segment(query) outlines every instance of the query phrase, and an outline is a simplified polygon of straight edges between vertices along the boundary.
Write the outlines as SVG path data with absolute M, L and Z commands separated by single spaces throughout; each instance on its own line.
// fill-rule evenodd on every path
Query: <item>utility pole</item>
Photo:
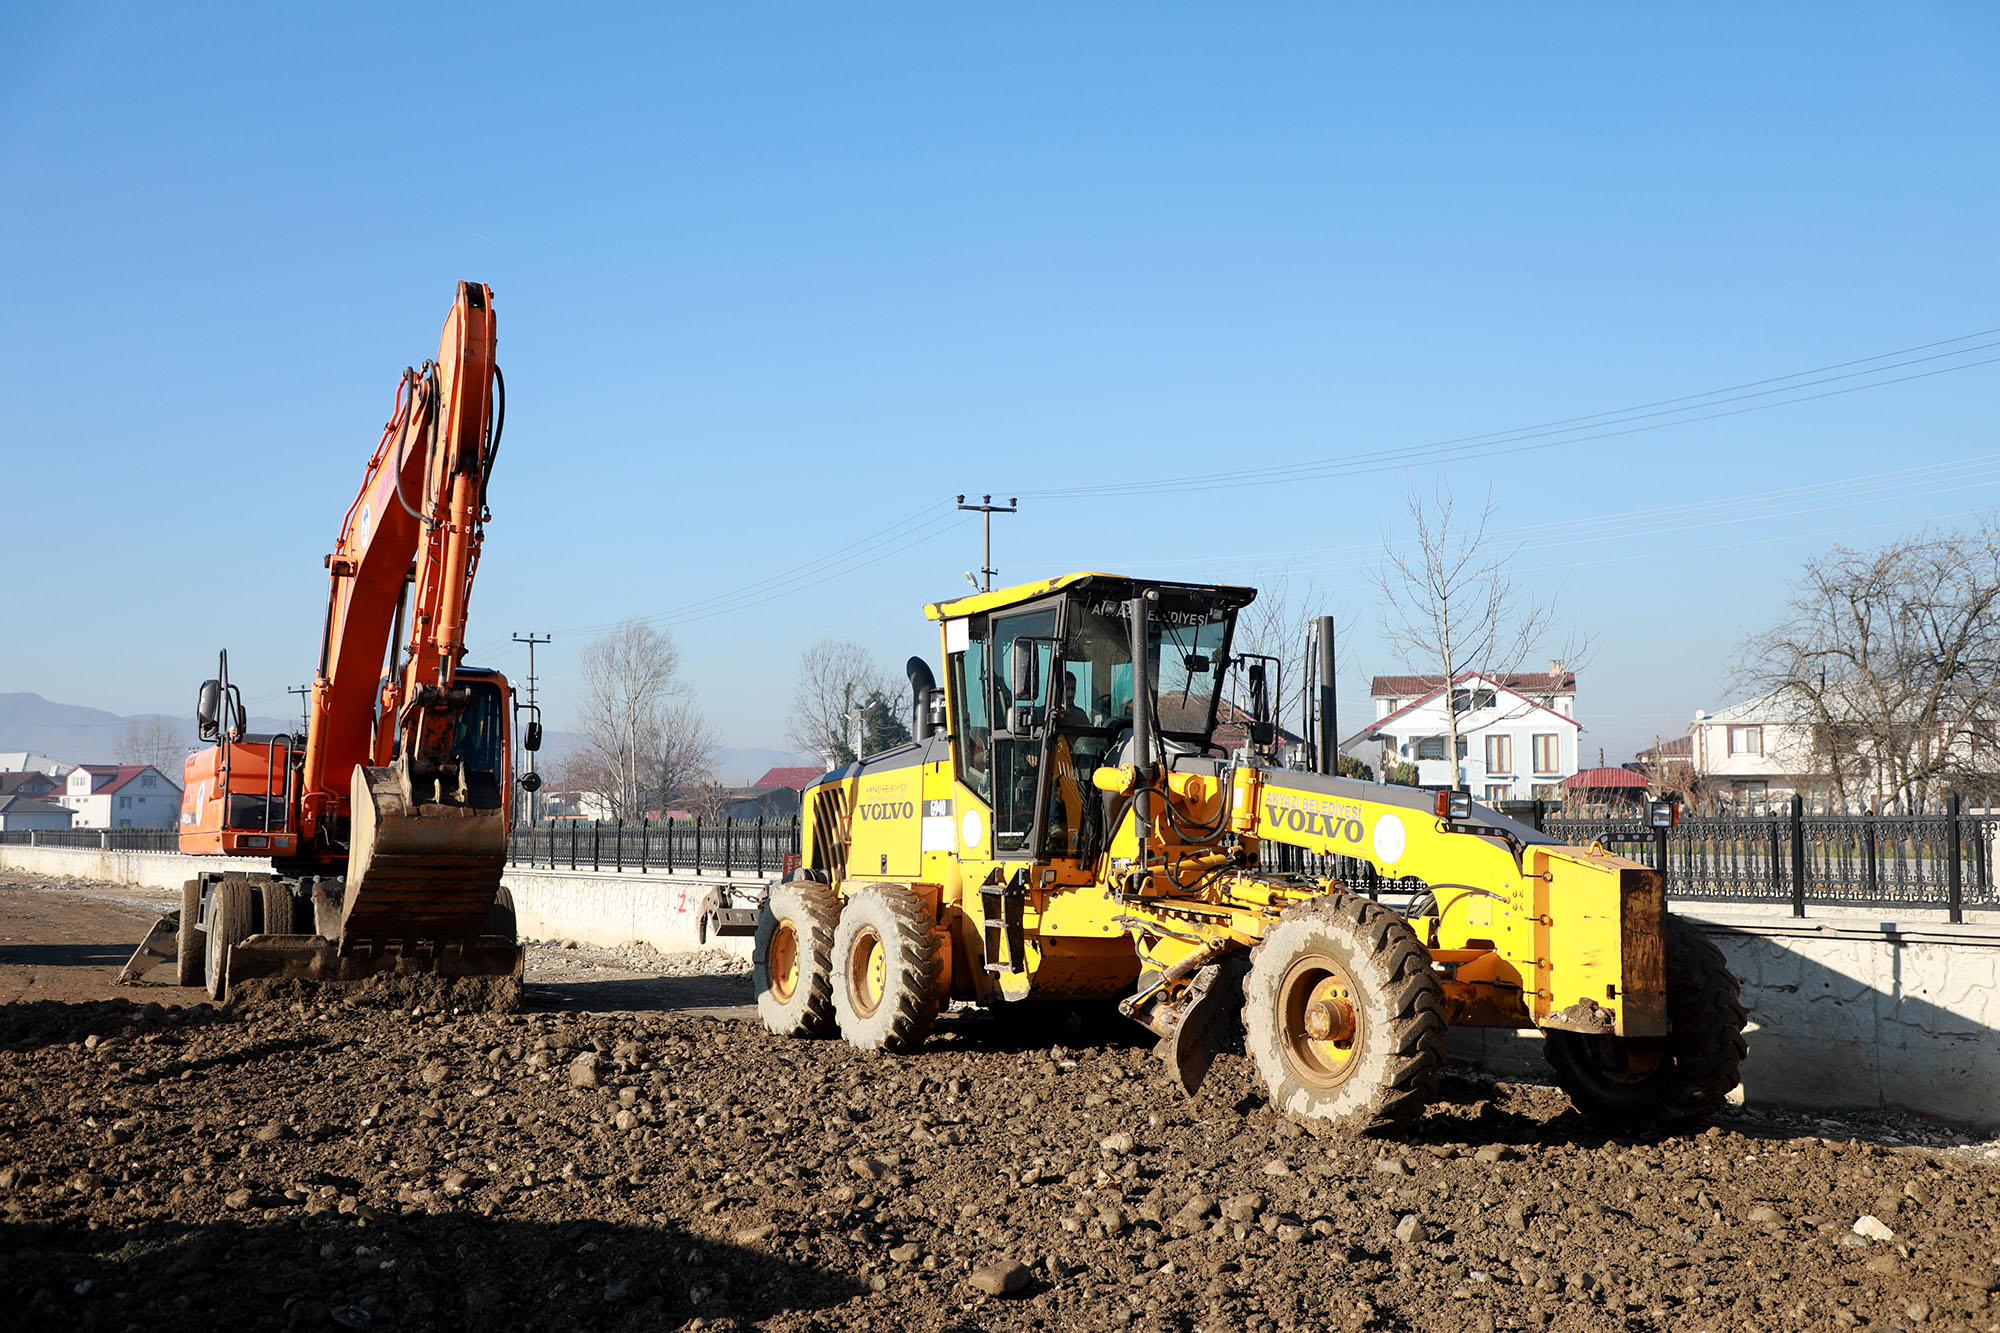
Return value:
M 993 575 L 997 572 L 992 566 L 991 547 L 991 518 L 994 513 L 1012 514 L 1017 512 L 1018 499 L 1011 496 L 1005 506 L 994 506 L 991 494 L 981 495 L 981 504 L 967 504 L 965 494 L 960 494 L 956 497 L 958 510 L 983 514 L 984 537 L 981 573 L 985 579 L 982 591 L 991 591 Z
M 306 734 L 309 730 L 310 721 L 309 719 L 308 702 L 311 692 L 311 687 L 308 685 L 295 687 L 286 687 L 286 693 L 301 696 L 301 715 L 302 721 L 301 734 Z
M 531 631 L 525 637 L 518 633 L 512 634 L 512 641 L 527 644 L 529 652 L 529 667 L 526 683 L 528 699 L 527 707 L 532 718 L 539 723 L 539 712 L 536 703 L 537 676 L 535 670 L 535 649 L 538 644 L 546 644 L 552 641 L 550 636 L 537 636 Z M 531 825 L 537 821 L 539 799 L 537 790 L 526 792 L 528 821 Z M 533 771 L 533 758 L 529 758 L 529 770 Z M 519 743 L 517 730 L 515 744 Z

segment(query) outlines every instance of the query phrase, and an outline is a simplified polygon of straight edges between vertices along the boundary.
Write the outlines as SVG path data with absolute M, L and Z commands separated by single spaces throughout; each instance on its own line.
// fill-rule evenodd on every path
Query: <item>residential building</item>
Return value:
M 0 774 L 24 772 L 38 772 L 60 779 L 72 766 L 46 756 L 23 751 L 19 752 L 0 752 Z
M 1822 759 L 1816 755 L 1811 728 L 1797 720 L 1797 710 L 1784 703 L 1780 692 L 1769 692 L 1711 712 L 1697 711 L 1686 733 L 1639 752 L 1634 763 L 1663 795 L 1679 795 L 1693 807 L 1759 815 L 1788 806 L 1794 794 L 1803 796 L 1814 808 L 1825 808 L 1830 786 Z
M 814 766 L 778 766 L 770 769 L 754 783 L 750 784 L 751 789 L 782 787 L 801 792 L 824 774 L 827 770 Z
M 75 812 L 52 800 L 23 795 L 0 796 L 0 832 L 66 830 L 72 827 Z
M 178 825 L 181 797 L 180 787 L 156 768 L 147 764 L 115 765 L 82 764 L 69 772 L 63 792 L 55 799 L 75 813 L 75 828 L 170 828 Z
M 1548 673 L 1516 673 L 1496 678 L 1469 671 L 1458 675 L 1447 693 L 1442 676 L 1377 676 L 1371 686 L 1377 719 L 1342 743 L 1341 750 L 1375 764 L 1379 775 L 1386 776 L 1398 762 L 1415 765 L 1419 786 L 1464 788 L 1480 801 L 1561 800 L 1563 780 L 1577 772 L 1581 726 L 1574 715 L 1576 675 L 1553 662 Z M 1458 754 L 1449 755 L 1452 714 L 1457 719 Z
M 42 771 L 33 769 L 24 771 L 0 771 L 0 799 L 17 796 L 39 799 L 52 796 L 65 789 L 63 778 L 52 776 Z

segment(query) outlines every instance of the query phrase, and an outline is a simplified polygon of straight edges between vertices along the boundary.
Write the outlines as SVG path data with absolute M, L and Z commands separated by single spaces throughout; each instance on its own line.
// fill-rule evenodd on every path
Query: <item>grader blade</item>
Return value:
M 1166 1032 L 1157 1049 L 1177 1085 L 1191 1098 L 1196 1096 L 1240 1011 L 1242 970 L 1235 958 L 1205 965 L 1194 976 L 1177 1006 L 1159 1015 Z

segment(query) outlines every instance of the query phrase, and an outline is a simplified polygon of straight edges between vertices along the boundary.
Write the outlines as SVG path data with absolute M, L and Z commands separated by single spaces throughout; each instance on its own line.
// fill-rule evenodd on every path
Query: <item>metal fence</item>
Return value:
M 561 821 L 516 827 L 510 837 L 509 863 L 518 866 L 644 874 L 703 873 L 775 875 L 795 864 L 800 844 L 800 817 L 795 815 L 777 819 L 703 821 Z
M 1961 921 L 1964 907 L 2000 907 L 1993 866 L 2000 835 L 2000 814 L 1965 814 L 1954 795 L 1943 812 L 1908 815 L 1807 815 L 1796 797 L 1788 811 L 1766 815 L 1692 816 L 1667 831 L 1648 828 L 1640 817 L 1541 820 L 1543 832 L 1568 844 L 1595 843 L 1665 871 L 1668 897 L 1678 900 L 1784 904 L 1802 918 L 1808 906 L 1943 908 L 1953 922 Z
M 1640 815 L 1565 819 L 1532 805 L 1505 811 L 1568 845 L 1603 844 L 1607 849 L 1664 870 L 1670 900 L 1786 905 L 1798 917 L 1810 906 L 1941 909 L 1958 922 L 1965 908 L 2000 908 L 1994 860 L 2000 857 L 2000 813 L 1965 813 L 1954 795 L 1943 812 L 1912 815 L 1807 815 L 1796 798 L 1788 811 L 1767 815 L 1689 816 L 1669 830 L 1650 829 Z M 801 820 L 795 816 L 747 821 L 563 821 L 515 827 L 507 854 L 513 865 L 640 874 L 713 873 L 773 876 L 798 863 Z M 1267 848 L 1266 868 L 1338 879 L 1374 896 L 1421 893 L 1421 881 L 1388 877 L 1365 860 L 1307 855 L 1297 848 Z M 163 852 L 179 850 L 175 829 L 0 831 L 0 845 Z
M 13 830 L 0 832 L 0 845 L 102 850 L 160 851 L 178 851 L 178 830 L 170 828 L 150 829 L 89 829 L 59 830 Z

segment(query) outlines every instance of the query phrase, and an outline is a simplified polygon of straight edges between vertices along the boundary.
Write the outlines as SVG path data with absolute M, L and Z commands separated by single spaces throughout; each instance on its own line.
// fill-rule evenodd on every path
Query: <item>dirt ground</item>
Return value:
M 914 1057 L 859 1057 L 837 1042 L 779 1042 L 743 1020 L 748 979 L 735 959 L 539 946 L 530 952 L 526 1010 L 516 1014 L 422 1013 L 308 999 L 220 1009 L 170 985 L 117 986 L 111 981 L 159 903 L 129 890 L 55 886 L 0 872 L 0 1306 L 17 1328 L 918 1329 L 1512 1329 L 1603 1330 L 2000 1329 L 2000 1154 L 1922 1121 L 1841 1122 L 1735 1111 L 1696 1135 L 1609 1135 L 1576 1116 L 1558 1091 L 1457 1075 L 1415 1131 L 1391 1140 L 1318 1140 L 1271 1114 L 1240 1058 L 1225 1058 L 1197 1104 L 1179 1097 L 1133 1034 L 959 1013 Z

